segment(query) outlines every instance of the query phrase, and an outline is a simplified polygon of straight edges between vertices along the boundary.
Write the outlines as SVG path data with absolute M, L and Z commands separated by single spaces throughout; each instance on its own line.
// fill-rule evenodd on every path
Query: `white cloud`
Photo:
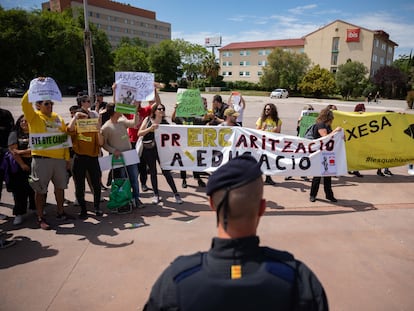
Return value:
M 292 9 L 289 9 L 288 12 L 289 12 L 296 15 L 300 15 L 304 13 L 305 11 L 313 9 L 317 7 L 317 5 L 315 4 L 311 4 L 309 5 L 303 6 L 299 6 Z

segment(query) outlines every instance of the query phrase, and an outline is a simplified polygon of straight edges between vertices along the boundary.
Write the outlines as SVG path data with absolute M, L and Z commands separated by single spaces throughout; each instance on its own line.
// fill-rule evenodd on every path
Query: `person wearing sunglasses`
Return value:
M 32 171 L 30 181 L 31 186 L 35 192 L 35 202 L 39 227 L 45 230 L 51 229 L 49 224 L 44 217 L 43 213 L 49 182 L 52 181 L 57 205 L 57 220 L 65 220 L 70 218 L 64 211 L 64 191 L 67 187 L 70 167 L 69 147 L 66 147 L 68 141 L 62 142 L 52 147 L 38 148 L 32 149 Z M 62 117 L 53 111 L 53 102 L 49 100 L 37 101 L 35 110 L 29 100 L 27 91 L 22 99 L 21 103 L 24 116 L 28 123 L 31 139 L 40 139 L 44 137 L 52 139 L 65 139 L 66 135 L 66 125 Z
M 156 163 L 159 160 L 154 131 L 158 128 L 159 124 L 168 124 L 165 118 L 165 106 L 160 103 L 157 103 L 152 106 L 151 115 L 144 119 L 138 133 L 139 136 L 143 136 L 143 148 L 142 155 L 149 168 L 152 187 L 154 194 L 152 202 L 153 204 L 157 204 L 160 202 L 161 198 L 159 194 L 157 175 Z M 178 192 L 173 178 L 169 170 L 162 170 L 162 173 L 174 194 L 175 200 L 177 204 L 182 204 L 183 202 Z

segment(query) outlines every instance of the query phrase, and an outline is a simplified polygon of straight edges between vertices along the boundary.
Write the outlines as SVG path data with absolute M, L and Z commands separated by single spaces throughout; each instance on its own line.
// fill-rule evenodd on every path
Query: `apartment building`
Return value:
M 371 30 L 348 23 L 340 20 L 337 20 L 299 39 L 275 40 L 231 43 L 219 49 L 219 57 L 221 69 L 221 73 L 224 77 L 224 81 L 247 81 L 255 83 L 259 82 L 260 77 L 263 73 L 263 68 L 267 63 L 267 57 L 273 49 L 277 48 L 298 53 L 306 53 L 314 65 L 319 64 L 321 67 L 336 73 L 338 66 L 345 63 L 348 59 L 361 62 L 368 68 L 370 76 L 374 75 L 379 68 L 386 65 L 391 65 L 393 61 L 395 48 L 398 44 L 390 40 L 389 36 L 384 30 Z
M 257 83 L 263 74 L 263 67 L 268 64 L 267 57 L 272 51 L 275 48 L 280 48 L 284 50 L 299 53 L 304 53 L 304 39 L 287 39 L 285 40 L 272 40 L 248 42 L 239 42 L 229 44 L 219 49 L 219 54 L 221 73 L 224 77 L 224 81 L 247 81 Z
M 169 23 L 160 21 L 156 19 L 156 12 L 134 7 L 130 5 L 108 0 L 88 0 L 88 14 L 89 22 L 96 25 L 96 27 L 106 33 L 113 48 L 118 45 L 122 37 L 136 38 L 137 37 L 151 45 L 155 44 L 167 39 L 171 39 L 171 24 Z M 83 9 L 83 0 L 51 0 L 42 4 L 42 9 L 60 12 L 71 7 L 75 15 L 81 9 Z

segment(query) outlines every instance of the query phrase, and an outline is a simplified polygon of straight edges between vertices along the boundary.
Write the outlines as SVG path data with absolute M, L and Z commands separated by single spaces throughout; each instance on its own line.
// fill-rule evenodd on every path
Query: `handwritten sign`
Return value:
M 146 101 L 153 100 L 155 96 L 154 83 L 154 73 L 136 72 L 115 72 L 116 90 L 116 102 L 119 103 L 129 104 L 132 96 L 132 100 L 140 101 Z
M 70 136 L 65 133 L 34 133 L 29 135 L 29 145 L 32 150 L 50 150 L 54 149 L 67 148 L 72 146 L 72 142 Z
M 80 119 L 76 120 L 77 131 L 78 133 L 93 132 L 98 132 L 98 118 L 93 118 L 89 119 Z
M 40 78 L 33 79 L 30 83 L 28 96 L 29 102 L 33 102 L 49 100 L 53 100 L 57 101 L 62 102 L 62 95 L 54 79 L 50 77 Z
M 199 89 L 178 89 L 177 94 L 177 101 L 178 105 L 176 111 L 176 117 L 188 117 L 201 116 L 205 114 L 206 112 L 201 96 Z

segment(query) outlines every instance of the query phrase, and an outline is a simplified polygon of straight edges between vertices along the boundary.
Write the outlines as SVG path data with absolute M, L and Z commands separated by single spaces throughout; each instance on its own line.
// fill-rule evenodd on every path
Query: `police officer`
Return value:
M 154 285 L 144 310 L 308 310 L 328 310 L 328 304 L 324 289 L 315 275 L 306 265 L 295 259 L 293 255 L 287 252 L 259 246 L 259 238 L 256 234 L 257 226 L 265 210 L 266 202 L 263 196 L 263 183 L 260 165 L 251 155 L 243 155 L 233 159 L 215 171 L 209 179 L 207 186 L 210 206 L 217 214 L 218 237 L 213 238 L 211 249 L 207 252 L 201 252 L 188 256 L 178 257 L 162 274 Z

